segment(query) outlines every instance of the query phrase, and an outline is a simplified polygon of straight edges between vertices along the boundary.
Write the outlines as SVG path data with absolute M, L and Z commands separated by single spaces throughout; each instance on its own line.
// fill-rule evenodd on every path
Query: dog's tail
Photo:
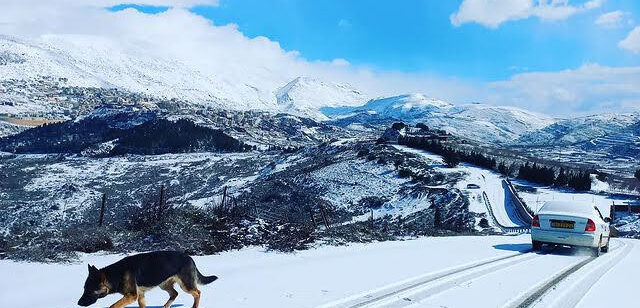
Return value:
M 218 277 L 214 275 L 212 276 L 205 276 L 200 273 L 199 270 L 196 269 L 198 278 L 198 283 L 202 285 L 205 285 L 213 282 L 218 279 Z

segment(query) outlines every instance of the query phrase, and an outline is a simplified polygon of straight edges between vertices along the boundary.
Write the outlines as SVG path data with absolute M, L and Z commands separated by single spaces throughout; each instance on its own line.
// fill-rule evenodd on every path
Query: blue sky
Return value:
M 344 58 L 353 64 L 370 65 L 380 69 L 414 72 L 419 71 L 433 72 L 442 75 L 488 80 L 503 79 L 519 71 L 550 71 L 578 67 L 584 63 L 597 63 L 610 66 L 628 66 L 640 64 L 640 57 L 617 47 L 617 42 L 625 38 L 633 25 L 626 25 L 613 29 L 599 27 L 594 22 L 598 15 L 609 11 L 620 10 L 636 13 L 640 11 L 640 1 L 606 1 L 600 8 L 559 21 L 542 21 L 536 18 L 507 22 L 492 30 L 480 24 L 470 23 L 455 27 L 450 21 L 449 16 L 456 11 L 461 1 L 408 1 L 403 4 L 398 2 L 357 0 L 347 1 L 336 0 L 314 1 L 275 0 L 269 1 L 247 0 L 221 0 L 218 7 L 204 6 L 194 7 L 193 11 L 212 20 L 217 26 L 234 22 L 247 37 L 264 36 L 280 43 L 284 49 L 299 51 L 308 60 L 330 60 L 336 58 Z
M 295 51 L 322 77 L 339 75 L 343 71 L 329 72 L 314 63 L 330 63 L 335 59 L 345 59 L 349 64 L 350 75 L 336 81 L 352 83 L 375 95 L 401 94 L 408 91 L 422 92 L 428 95 L 461 103 L 476 101 L 504 105 L 512 105 L 545 112 L 574 113 L 594 113 L 606 110 L 640 110 L 640 45 L 640 0 L 488 0 L 406 1 L 326 0 L 320 1 L 268 0 L 134 0 L 138 5 L 122 4 L 109 8 L 116 12 L 130 8 L 168 20 L 178 16 L 170 13 L 172 8 L 186 9 L 191 14 L 202 17 L 210 23 L 211 29 L 181 29 L 185 34 L 192 32 L 222 31 L 228 25 L 249 41 L 258 37 L 266 37 L 270 43 L 276 43 L 283 49 L 265 58 L 278 60 L 268 65 L 292 68 L 297 63 L 282 59 L 288 51 Z M 261 42 L 253 40 L 253 50 L 239 50 L 250 58 L 261 59 Z M 212 41 L 207 44 L 212 48 L 227 49 L 225 41 Z M 373 78 L 359 81 L 361 69 L 366 69 Z M 285 74 L 307 74 L 293 70 Z
M 264 36 L 279 43 L 285 50 L 298 50 L 307 60 L 328 60 L 343 58 L 353 64 L 364 65 L 383 70 L 436 73 L 440 75 L 485 80 L 500 80 L 519 72 L 530 71 L 552 71 L 578 67 L 586 62 L 610 66 L 631 66 L 640 64 L 640 56 L 618 48 L 617 42 L 625 38 L 636 23 L 627 23 L 615 28 L 602 28 L 593 21 L 600 15 L 611 11 L 620 10 L 631 13 L 630 19 L 640 11 L 640 1 L 630 0 L 608 1 L 596 9 L 561 20 L 545 21 L 535 18 L 506 22 L 494 29 L 475 23 L 453 26 L 449 16 L 458 9 L 462 1 L 412 1 L 400 2 L 353 0 L 296 1 L 292 0 L 221 0 L 217 6 L 204 5 L 192 7 L 192 11 L 212 21 L 215 25 L 236 24 L 241 32 L 250 37 Z M 111 8 L 115 11 L 132 7 L 146 13 L 156 13 L 168 10 L 167 6 L 157 6 L 122 4 Z

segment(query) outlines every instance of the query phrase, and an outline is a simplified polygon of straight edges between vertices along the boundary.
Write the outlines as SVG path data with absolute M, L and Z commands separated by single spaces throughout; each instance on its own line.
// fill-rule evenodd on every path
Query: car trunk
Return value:
M 544 230 L 553 231 L 573 233 L 584 233 L 585 229 L 588 219 L 583 217 L 562 215 L 546 214 L 539 214 L 540 229 Z

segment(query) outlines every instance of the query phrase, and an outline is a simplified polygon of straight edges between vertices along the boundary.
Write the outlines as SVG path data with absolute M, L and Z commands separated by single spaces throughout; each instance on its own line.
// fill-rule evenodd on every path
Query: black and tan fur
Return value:
M 183 291 L 192 295 L 194 299 L 193 307 L 198 308 L 201 292 L 197 287 L 198 284 L 202 285 L 210 283 L 216 280 L 217 276 L 203 276 L 198 270 L 192 258 L 186 254 L 179 252 L 161 251 L 139 254 L 127 257 L 113 264 L 101 269 L 89 265 L 89 274 L 84 286 L 84 293 L 78 302 L 79 306 L 88 306 L 96 302 L 100 298 L 116 293 L 122 294 L 123 297 L 109 308 L 121 308 L 133 303 L 137 300 L 140 308 L 146 307 L 144 293 L 148 290 L 157 286 L 169 293 L 170 298 L 163 307 L 169 308 L 179 293 L 173 288 L 176 283 Z

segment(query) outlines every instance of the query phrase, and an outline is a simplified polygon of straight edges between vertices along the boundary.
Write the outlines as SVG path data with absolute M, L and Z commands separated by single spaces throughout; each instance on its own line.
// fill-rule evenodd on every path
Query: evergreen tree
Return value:
M 452 152 L 446 152 L 445 154 L 444 152 L 444 156 L 443 160 L 446 166 L 450 168 L 453 168 L 459 165 L 460 161 L 456 153 Z
M 639 180 L 640 182 L 640 169 L 636 171 L 635 174 L 635 178 Z
M 442 227 L 442 215 L 440 210 L 439 207 L 435 206 L 434 219 L 434 227 L 438 229 L 441 229 Z
M 562 187 L 564 187 L 568 185 L 569 179 L 565 170 L 563 169 L 565 168 L 561 168 L 559 173 L 555 181 L 555 186 Z

